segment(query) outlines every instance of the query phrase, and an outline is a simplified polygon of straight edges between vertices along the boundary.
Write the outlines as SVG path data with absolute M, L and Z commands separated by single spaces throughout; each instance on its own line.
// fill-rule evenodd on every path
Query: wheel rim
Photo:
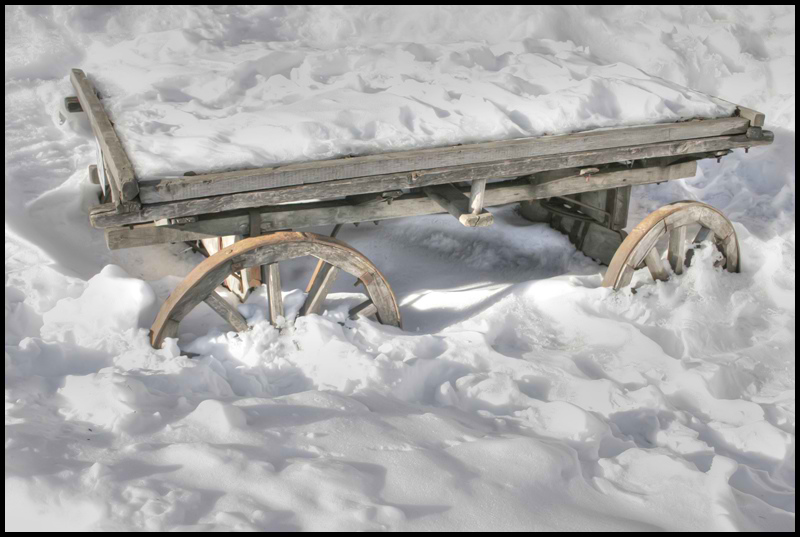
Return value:
M 339 270 L 355 276 L 366 288 L 369 305 L 361 304 L 351 311 L 352 316 L 376 313 L 380 323 L 401 327 L 401 318 L 396 299 L 387 281 L 378 269 L 364 255 L 337 239 L 311 233 L 293 232 L 280 232 L 241 240 L 209 257 L 192 270 L 170 295 L 161 308 L 151 329 L 150 336 L 153 347 L 160 348 L 166 337 L 176 337 L 180 321 L 201 302 L 206 302 L 238 330 L 246 329 L 246 323 L 238 312 L 215 293 L 215 289 L 231 274 L 254 266 L 267 265 L 277 271 L 277 263 L 304 256 L 316 257 L 325 271 L 314 296 L 317 300 L 312 304 L 306 303 L 301 314 L 317 312 Z M 281 301 L 279 277 L 277 287 L 269 284 L 271 319 L 275 317 L 276 312 L 273 302 Z
M 725 268 L 731 272 L 739 272 L 740 264 L 738 240 L 733 225 L 720 211 L 706 204 L 693 201 L 681 201 L 660 208 L 649 215 L 636 226 L 619 247 L 607 270 L 602 285 L 616 290 L 629 285 L 636 269 L 646 266 L 655 280 L 664 280 L 668 278 L 668 273 L 664 268 L 656 246 L 661 237 L 669 234 L 669 244 L 667 250 L 667 257 L 675 273 L 680 274 L 691 259 L 691 251 L 686 249 L 688 227 L 696 224 L 700 224 L 700 230 L 692 240 L 694 245 L 713 236 L 714 243 L 723 255 Z

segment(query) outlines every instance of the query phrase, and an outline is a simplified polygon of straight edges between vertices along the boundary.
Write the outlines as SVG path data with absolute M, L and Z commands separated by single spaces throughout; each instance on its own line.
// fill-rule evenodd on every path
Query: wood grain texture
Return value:
M 266 266 L 266 280 L 269 303 L 270 322 L 276 327 L 279 317 L 285 316 L 284 311 L 280 273 L 279 268 L 279 263 L 273 263 Z
M 352 205 L 346 200 L 331 202 L 319 202 L 266 208 L 261 210 L 261 232 L 266 233 L 286 229 L 299 229 L 345 223 L 382 220 L 401 217 L 425 215 L 446 212 L 442 206 L 421 193 L 415 193 L 396 198 L 391 204 L 383 203 Z M 570 193 L 586 192 L 630 185 L 637 185 L 695 176 L 696 163 L 692 161 L 663 167 L 629 169 L 621 166 L 613 168 L 611 172 L 594 174 L 588 182 L 585 177 L 571 176 L 548 179 L 544 182 L 533 185 L 526 179 L 521 179 L 487 184 L 484 196 L 484 206 L 494 206 Z M 247 214 L 216 215 L 187 224 L 172 226 L 156 226 L 149 224 L 106 229 L 106 241 L 111 250 L 170 242 L 179 242 L 233 234 L 249 225 L 250 220 Z M 462 187 L 461 192 L 465 194 L 468 190 Z
M 488 212 L 484 210 L 478 214 L 473 214 L 470 205 L 470 198 L 466 196 L 457 188 L 451 184 L 423 187 L 424 193 L 432 200 L 453 216 L 463 225 L 467 227 L 484 227 L 493 224 L 493 216 Z
M 220 295 L 216 291 L 212 291 L 203 301 L 233 327 L 233 329 L 240 332 L 248 330 L 248 326 L 244 317 Z
M 81 108 L 86 112 L 94 134 L 98 141 L 111 173 L 121 195 L 121 201 L 133 201 L 139 193 L 139 188 L 134 173 L 133 167 L 117 135 L 109 118 L 92 85 L 82 70 L 72 68 L 71 75 L 71 81 L 76 91 Z
M 692 139 L 745 133 L 750 121 L 742 117 L 722 118 L 599 130 L 570 134 L 441 147 L 295 164 L 267 168 L 172 178 L 140 183 L 142 203 L 153 203 L 200 198 L 217 195 L 237 193 L 379 175 L 486 163 L 586 151 L 605 150 L 636 145 L 678 141 Z
M 720 211 L 706 204 L 692 201 L 681 201 L 660 208 L 649 215 L 633 229 L 620 246 L 611 262 L 601 285 L 617 290 L 630 284 L 634 271 L 643 263 L 647 264 L 647 260 L 659 239 L 665 234 L 670 234 L 670 243 L 675 243 L 674 251 L 670 253 L 670 257 L 680 258 L 678 241 L 672 237 L 681 237 L 680 246 L 685 245 L 685 226 L 697 224 L 709 229 L 719 243 L 723 245 L 723 252 L 726 258 L 726 269 L 731 272 L 740 272 L 740 259 L 738 241 L 733 225 Z M 652 257 L 648 266 L 654 264 Z M 682 257 L 679 263 L 683 264 Z
M 162 218 L 171 218 L 214 213 L 316 199 L 329 200 L 339 197 L 450 183 L 480 179 L 513 178 L 544 171 L 673 156 L 685 156 L 741 147 L 753 147 L 772 143 L 772 132 L 764 131 L 764 138 L 760 140 L 749 139 L 744 135 L 729 136 L 633 146 L 615 149 L 577 152 L 568 154 L 421 171 L 413 178 L 407 173 L 355 178 L 328 183 L 311 184 L 251 192 L 143 206 L 140 211 L 120 216 L 113 216 L 106 213 L 91 216 L 92 226 L 101 228 L 149 222 Z

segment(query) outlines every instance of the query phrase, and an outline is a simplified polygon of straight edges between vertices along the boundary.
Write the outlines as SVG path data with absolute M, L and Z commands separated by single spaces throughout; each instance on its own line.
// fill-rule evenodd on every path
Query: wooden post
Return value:
M 282 299 L 281 282 L 278 262 L 266 265 L 267 269 L 266 279 L 269 302 L 269 308 L 270 322 L 276 327 L 278 318 L 284 316 L 284 309 Z
M 476 179 L 471 184 L 469 207 L 472 215 L 479 215 L 482 211 L 484 202 L 485 186 L 486 188 L 487 179 Z
M 470 209 L 470 199 L 466 196 L 452 184 L 446 184 L 443 185 L 430 186 L 422 188 L 425 194 L 453 216 L 463 225 L 469 227 L 483 227 L 493 224 L 493 216 L 488 212 L 484 210 L 478 214 L 473 214 Z

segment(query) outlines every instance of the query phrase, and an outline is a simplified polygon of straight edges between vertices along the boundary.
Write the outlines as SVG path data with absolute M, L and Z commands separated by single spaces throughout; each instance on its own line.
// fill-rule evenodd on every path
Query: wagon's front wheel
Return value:
M 323 303 L 330 287 L 340 270 L 358 279 L 365 287 L 368 299 L 350 311 L 352 317 L 374 315 L 384 324 L 401 327 L 401 317 L 395 297 L 384 276 L 364 255 L 337 239 L 311 233 L 291 232 L 279 232 L 242 240 L 220 250 L 203 261 L 180 283 L 163 304 L 151 329 L 150 336 L 152 346 L 160 349 L 166 337 L 177 337 L 179 323 L 198 304 L 204 301 L 238 331 L 246 330 L 248 325 L 240 313 L 214 291 L 229 275 L 251 267 L 266 266 L 265 274 L 270 306 L 270 318 L 273 322 L 283 314 L 283 310 L 278 262 L 311 255 L 319 260 L 307 297 L 300 314 L 321 313 Z
M 687 249 L 687 243 L 698 244 L 710 238 L 723 256 L 722 266 L 731 272 L 739 272 L 740 265 L 738 240 L 732 224 L 720 211 L 703 203 L 691 201 L 681 201 L 660 208 L 649 215 L 637 225 L 622 243 L 610 263 L 602 284 L 605 287 L 619 289 L 630 284 L 635 270 L 646 266 L 654 280 L 667 280 L 669 275 L 662 262 L 662 256 L 658 248 L 661 237 L 667 237 L 666 256 L 675 274 L 681 274 L 685 265 L 691 261 L 692 250 Z M 693 238 L 689 241 L 689 232 L 697 229 Z

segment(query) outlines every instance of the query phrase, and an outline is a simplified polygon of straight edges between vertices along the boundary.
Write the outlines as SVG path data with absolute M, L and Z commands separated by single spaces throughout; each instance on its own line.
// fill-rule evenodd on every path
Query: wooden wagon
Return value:
M 629 285 L 635 270 L 646 267 L 654 279 L 667 279 L 669 275 L 657 246 L 666 234 L 666 256 L 674 272 L 679 274 L 691 260 L 691 244 L 711 239 L 721 253 L 726 270 L 739 272 L 739 247 L 733 226 L 718 210 L 699 202 L 677 202 L 653 212 L 628 234 L 624 232 L 632 186 L 694 177 L 699 159 L 719 159 L 736 149 L 771 144 L 774 134 L 762 129 L 765 115 L 738 105 L 734 116 L 378 154 L 201 175 L 189 171 L 182 177 L 159 180 L 139 181 L 97 93 L 83 71 L 73 69 L 70 77 L 78 96 L 65 99 L 68 112 L 86 112 L 99 148 L 98 165 L 89 167 L 91 181 L 104 185 L 100 203 L 90 209 L 91 225 L 103 229 L 110 250 L 172 242 L 189 242 L 208 255 L 177 287 L 162 306 L 151 331 L 151 344 L 158 349 L 167 337 L 176 337 L 180 321 L 200 302 L 205 302 L 239 331 L 248 329 L 244 317 L 215 291 L 223 283 L 242 299 L 252 287 L 266 283 L 271 321 L 275 324 L 283 314 L 279 262 L 308 255 L 319 258 L 300 315 L 322 313 L 327 292 L 341 270 L 352 275 L 365 286 L 366 300 L 351 310 L 351 317 L 373 317 L 385 324 L 401 326 L 400 310 L 388 282 L 375 265 L 355 249 L 334 238 L 343 224 L 447 212 L 467 227 L 489 226 L 494 220 L 487 207 L 520 202 L 523 217 L 547 223 L 567 234 L 579 250 L 608 266 L 602 285 L 616 289 Z M 331 237 L 297 230 L 325 225 L 335 226 Z

